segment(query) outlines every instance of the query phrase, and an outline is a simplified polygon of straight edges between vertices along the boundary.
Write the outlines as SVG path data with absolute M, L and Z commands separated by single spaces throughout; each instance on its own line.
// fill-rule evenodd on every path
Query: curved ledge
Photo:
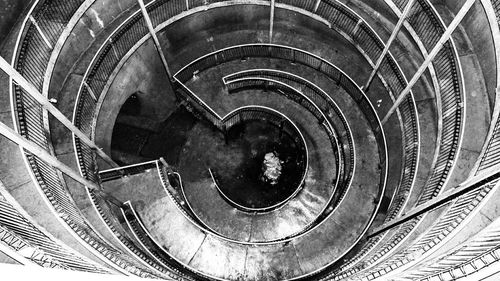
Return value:
M 304 148 L 305 164 L 301 171 L 303 171 L 300 181 L 292 194 L 283 200 L 270 206 L 259 208 L 251 208 L 239 204 L 227 196 L 219 186 L 210 168 L 209 171 L 213 182 L 218 191 L 225 200 L 231 205 L 246 212 L 255 213 L 269 212 L 279 208 L 288 202 L 298 194 L 303 188 L 309 165 L 309 153 L 304 136 L 293 122 L 284 114 L 276 110 L 262 106 L 251 105 L 238 108 L 232 111 L 222 118 L 222 123 L 226 130 L 228 130 L 233 126 L 237 125 L 240 121 L 253 120 L 252 117 L 247 118 L 241 117 L 240 113 L 246 113 L 254 111 L 260 114 L 278 116 L 283 120 L 286 120 L 291 126 L 287 126 L 288 130 L 284 128 L 283 131 L 293 131 L 289 133 L 295 133 L 299 135 L 302 146 Z M 276 124 L 274 125 L 280 126 L 280 124 Z

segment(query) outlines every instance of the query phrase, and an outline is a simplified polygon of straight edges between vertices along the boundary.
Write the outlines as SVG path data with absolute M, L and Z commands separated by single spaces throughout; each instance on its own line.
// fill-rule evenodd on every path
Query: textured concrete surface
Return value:
M 366 223 L 366 218 L 371 212 L 373 207 L 369 204 L 351 204 L 349 208 L 336 213 L 327 221 L 309 233 L 288 243 L 282 243 L 267 245 L 245 245 L 225 240 L 211 234 L 206 234 L 188 220 L 167 195 L 163 187 L 156 169 L 152 169 L 143 173 L 104 183 L 104 189 L 120 200 L 130 200 L 154 239 L 158 241 L 169 254 L 182 263 L 191 266 L 208 275 L 236 280 L 277 280 L 296 277 L 317 269 L 340 257 L 352 242 L 356 240 Z M 374 198 L 367 191 L 368 187 L 357 187 L 349 192 L 350 200 L 354 199 L 372 203 Z

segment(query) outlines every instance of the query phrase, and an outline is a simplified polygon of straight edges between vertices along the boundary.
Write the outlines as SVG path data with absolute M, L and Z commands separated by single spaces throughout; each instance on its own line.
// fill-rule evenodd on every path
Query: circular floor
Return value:
M 301 185 L 302 176 L 305 172 L 305 144 L 296 141 L 297 138 L 281 131 L 279 127 L 267 122 L 254 120 L 240 124 L 230 129 L 227 135 L 227 145 L 219 146 L 217 150 L 211 152 L 210 158 L 212 165 L 211 169 L 216 179 L 217 184 L 224 196 L 241 207 L 256 209 L 266 208 L 280 204 L 294 194 Z

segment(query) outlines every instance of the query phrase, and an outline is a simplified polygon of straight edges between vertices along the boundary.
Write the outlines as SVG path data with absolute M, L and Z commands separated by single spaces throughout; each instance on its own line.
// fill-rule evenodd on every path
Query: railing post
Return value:
M 100 190 L 100 187 L 96 184 L 84 178 L 78 173 L 60 161 L 55 157 L 43 149 L 33 142 L 23 137 L 10 128 L 2 122 L 0 122 L 0 134 L 4 136 L 36 156 L 49 165 L 59 170 L 70 177 L 76 181 L 93 190 Z
M 271 43 L 272 45 L 273 37 L 274 19 L 275 7 L 275 0 L 271 0 L 270 20 L 269 38 L 269 43 Z
M 380 67 L 383 60 L 389 51 L 389 49 L 393 42 L 396 38 L 413 5 L 416 0 L 409 0 L 404 9 L 391 35 L 386 44 L 384 49 L 379 57 L 373 70 L 368 80 L 365 85 L 363 91 L 367 92 L 374 78 Z
M 81 131 L 62 113 L 45 97 L 29 82 L 2 57 L 0 55 L 0 68 L 14 80 L 20 86 L 31 96 L 41 104 L 41 106 L 47 110 L 67 128 L 74 134 L 84 143 L 94 149 L 99 156 L 109 164 L 114 167 L 120 166 L 114 162 L 108 155 L 104 153 L 102 149 L 97 146 L 94 142 Z
M 412 88 L 420 78 L 426 70 L 433 60 L 441 50 L 446 42 L 450 39 L 452 34 L 457 27 L 475 2 L 475 0 L 467 0 L 443 34 L 437 43 L 408 84 L 406 88 L 402 91 L 395 102 L 381 122 L 384 125 L 410 92 Z
M 172 82 L 172 76 L 165 56 L 163 52 L 159 41 L 156 33 L 152 24 L 151 20 L 147 11 L 144 3 L 143 0 L 137 0 L 140 6 L 141 11 L 146 22 L 147 27 L 151 35 L 164 67 L 167 73 L 170 82 L 171 80 Z

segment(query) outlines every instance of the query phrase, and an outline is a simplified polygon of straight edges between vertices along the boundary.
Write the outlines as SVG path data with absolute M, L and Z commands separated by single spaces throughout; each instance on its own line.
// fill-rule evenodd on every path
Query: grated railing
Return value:
M 341 28 L 347 34 L 351 34 L 355 31 L 360 33 L 352 37 L 360 46 L 364 46 L 366 54 L 373 60 L 381 50 L 381 44 L 370 42 L 364 42 L 376 37 L 364 22 L 359 23 L 359 18 L 347 10 L 333 9 L 331 5 L 339 5 L 331 1 L 321 1 L 317 10 L 318 14 L 322 13 L 332 22 L 334 26 Z M 91 113 L 95 111 L 95 99 L 92 103 L 93 97 L 84 86 L 82 90 L 84 98 L 79 98 L 78 108 L 77 112 L 82 111 L 81 115 L 75 119 L 75 123 L 79 126 L 86 132 L 90 134 L 89 129 L 91 128 L 90 117 Z M 101 92 L 95 90 L 103 89 L 107 78 L 106 73 L 110 74 L 117 62 L 112 60 L 111 55 L 102 58 L 104 59 L 100 62 L 103 66 L 100 71 L 95 73 L 95 78 L 90 81 L 86 81 L 92 89 L 94 93 L 101 94 Z M 19 117 L 20 122 L 25 121 L 24 118 L 30 122 L 40 123 L 42 119 L 41 114 L 35 114 L 42 111 L 35 103 L 32 107 L 28 105 L 30 101 L 22 92 L 17 95 L 17 101 L 23 100 L 16 104 L 18 111 L 31 112 Z M 446 155 L 444 148 L 443 153 L 442 161 L 438 161 L 438 169 L 436 174 L 446 174 L 451 168 L 448 156 L 456 154 L 456 145 L 458 141 L 453 134 L 443 134 L 443 142 L 447 144 L 448 150 L 450 154 Z M 78 156 L 80 163 L 93 163 L 92 151 L 83 145 L 76 138 L 75 142 L 78 150 L 82 151 Z M 173 12 L 184 10 L 182 3 L 184 1 L 163 1 L 162 4 L 158 1 L 157 7 L 168 8 L 168 3 L 172 3 L 171 13 L 157 13 L 158 17 L 162 16 L 171 17 Z M 116 42 L 110 39 L 108 47 L 102 49 L 109 54 L 111 49 L 116 57 L 115 51 L 120 50 L 124 51 L 128 50 L 125 43 L 114 43 Z M 46 138 L 43 133 L 37 134 L 35 129 L 24 125 L 24 135 L 29 135 L 43 144 Z M 82 169 L 82 173 L 88 178 L 96 179 L 94 178 L 96 168 L 95 165 L 87 164 L 88 166 Z M 38 38 L 35 30 L 32 28 L 26 32 L 31 35 L 38 48 L 43 49 L 43 38 Z M 27 76 L 31 75 L 32 82 L 37 86 L 41 84 L 36 82 L 36 78 L 41 76 L 35 72 L 41 68 L 35 68 L 30 70 L 27 66 Z M 185 9 L 190 8 L 219 1 L 188 1 L 189 5 Z M 312 1 L 297 1 L 299 7 L 313 10 Z M 353 84 L 345 83 L 346 77 L 340 76 L 338 80 L 341 84 L 346 84 L 347 89 L 354 90 Z M 450 115 L 446 115 L 450 118 L 445 123 L 449 128 L 457 120 Z M 432 184 L 443 184 L 442 177 L 436 177 L 436 181 Z M 311 65 L 317 62 L 316 67 L 323 68 L 322 63 L 317 61 L 310 61 Z M 445 109 L 452 113 L 456 108 L 452 105 Z M 138 28 L 136 35 L 143 34 L 145 29 Z M 43 56 L 38 56 L 28 60 L 35 62 Z M 302 59 L 298 53 L 297 62 L 303 62 Z M 155 6 L 151 5 L 147 8 L 153 11 Z M 429 191 L 430 196 L 434 196 L 435 191 Z M 156 23 L 161 22 L 160 18 L 155 18 Z M 456 84 L 453 80 L 454 85 L 446 89 L 455 88 Z M 20 50 L 26 50 L 30 48 L 25 46 Z M 325 9 L 332 9 L 328 14 Z M 447 64 L 443 64 L 443 69 L 446 69 Z M 442 79 L 448 79 L 443 74 Z M 48 53 L 41 50 L 41 54 Z M 331 6 L 325 7 L 326 3 Z M 409 147 L 412 142 L 408 142 Z M 282 1 L 291 3 L 290 1 Z M 123 42 L 127 40 L 123 38 Z M 130 39 L 128 42 L 134 41 Z M 447 52 L 451 52 L 449 48 Z M 29 162 L 34 164 L 34 161 Z M 395 203 L 394 206 L 399 206 Z M 18 126 L 23 127 L 21 124 Z
M 442 119 L 442 125 L 441 141 L 439 147 L 439 153 L 433 168 L 432 173 L 416 205 L 423 204 L 439 194 L 447 180 L 447 176 L 451 170 L 457 155 L 460 142 L 464 116 L 464 104 L 462 80 L 459 60 L 452 40 L 449 40 L 433 61 L 436 77 L 439 82 L 439 92 L 441 101 Z M 478 205 L 491 189 L 486 186 L 464 195 L 452 203 L 448 204 L 449 208 L 429 232 L 409 247 L 392 254 L 390 258 L 372 268 L 367 272 L 355 277 L 372 279 L 385 274 L 403 265 L 413 261 L 415 256 L 426 252 L 441 241 L 457 227 Z M 413 6 L 408 19 L 409 23 L 425 47 L 429 50 L 434 46 L 444 32 L 444 25 L 435 10 L 427 1 L 419 0 Z M 366 258 L 363 265 L 349 273 L 353 274 L 370 264 L 376 264 L 392 247 L 386 245 L 379 251 Z M 410 226 L 418 224 L 418 220 L 413 220 L 405 223 L 399 231 L 387 242 L 391 244 L 409 233 Z M 404 8 L 405 1 L 401 1 L 397 4 L 400 9 Z
M 85 257 L 71 249 L 65 246 L 62 242 L 57 240 L 35 225 L 31 221 L 26 214 L 19 211 L 21 207 L 12 203 L 14 199 L 10 197 L 4 189 L 0 187 L 0 241 L 26 259 L 40 266 L 98 273 L 112 273 L 110 270 L 89 260 Z
M 84 1 L 74 1 L 48 0 L 36 4 L 29 14 L 43 32 L 39 32 L 32 21 L 26 19 L 17 45 L 15 57 L 13 65 L 23 76 L 41 92 L 45 73 L 54 46 L 66 26 Z M 25 152 L 26 158 L 40 189 L 48 200 L 53 210 L 64 223 L 69 226 L 81 241 L 89 246 L 93 252 L 115 266 L 136 275 L 143 277 L 155 277 L 155 275 L 139 266 L 133 261 L 106 241 L 97 233 L 80 212 L 73 201 L 59 171 L 42 161 L 35 155 Z M 13 83 L 13 101 L 19 133 L 34 142 L 47 151 L 51 150 L 44 124 L 47 112 L 29 95 L 18 84 Z M 89 159 L 93 158 L 93 152 L 86 148 L 84 156 Z M 91 169 L 96 169 L 92 165 Z
M 181 268 L 185 271 L 189 270 L 179 262 L 170 256 L 160 244 L 160 243 L 155 240 L 148 231 L 130 202 L 129 200 L 121 207 L 122 215 L 128 226 L 133 233 L 135 237 L 146 251 L 159 263 L 173 272 L 183 277 L 174 279 L 177 280 L 210 280 L 202 276 L 192 273 L 191 276 L 187 276 L 178 269 Z
M 432 264 L 422 264 L 408 272 L 404 273 L 403 276 L 417 280 L 437 280 L 442 281 L 463 278 L 491 264 L 500 260 L 498 245 L 500 245 L 500 239 L 498 223 L 496 222 L 474 237 L 469 242 L 448 254 L 441 257 Z M 484 184 L 480 187 L 465 194 L 449 204 L 446 212 L 426 235 L 415 246 L 412 250 L 424 249 L 425 251 L 434 246 L 450 233 L 473 214 L 477 214 L 479 206 L 490 193 L 497 188 L 498 180 L 494 180 Z M 499 104 L 496 104 L 489 135 L 482 152 L 478 161 L 478 165 L 475 170 L 475 176 L 480 175 L 488 170 L 493 169 L 499 162 L 500 125 L 498 113 Z M 496 0 L 492 0 L 491 3 L 498 23 L 500 23 L 500 1 Z
M 331 207 L 331 211 L 341 201 L 345 194 L 352 178 L 354 166 L 354 145 L 352 139 L 352 133 L 345 118 L 335 102 L 324 92 L 314 84 L 300 77 L 293 74 L 281 71 L 269 69 L 257 69 L 238 72 L 224 77 L 223 80 L 229 91 L 233 91 L 246 86 L 247 82 L 252 87 L 258 86 L 266 88 L 274 86 L 279 88 L 283 87 L 285 91 L 277 91 L 278 94 L 282 94 L 301 105 L 306 107 L 319 121 L 329 138 L 333 150 L 338 151 L 335 155 L 336 160 L 337 172 L 336 176 L 332 184 L 337 190 L 338 195 L 336 200 L 331 200 L 326 208 Z M 347 147 L 347 152 L 344 151 L 344 143 Z M 289 91 L 288 87 L 292 87 L 293 91 Z M 330 109 L 334 111 L 336 115 L 330 112 Z M 342 128 L 338 128 L 340 123 Z M 344 172 L 344 162 L 346 168 Z
M 120 223 L 121 213 L 121 206 L 114 205 L 95 193 L 94 191 L 87 188 L 88 194 L 92 202 L 94 207 L 101 217 L 110 231 L 111 231 L 116 239 L 126 248 L 130 255 L 135 257 L 139 260 L 141 260 L 145 267 L 154 272 L 155 275 L 163 279 L 166 278 L 178 279 L 179 277 L 176 271 L 172 271 L 171 269 L 156 261 L 149 253 L 147 249 L 143 249 L 138 246 L 139 245 L 138 241 L 131 237 L 131 235 L 125 230 L 123 225 Z

